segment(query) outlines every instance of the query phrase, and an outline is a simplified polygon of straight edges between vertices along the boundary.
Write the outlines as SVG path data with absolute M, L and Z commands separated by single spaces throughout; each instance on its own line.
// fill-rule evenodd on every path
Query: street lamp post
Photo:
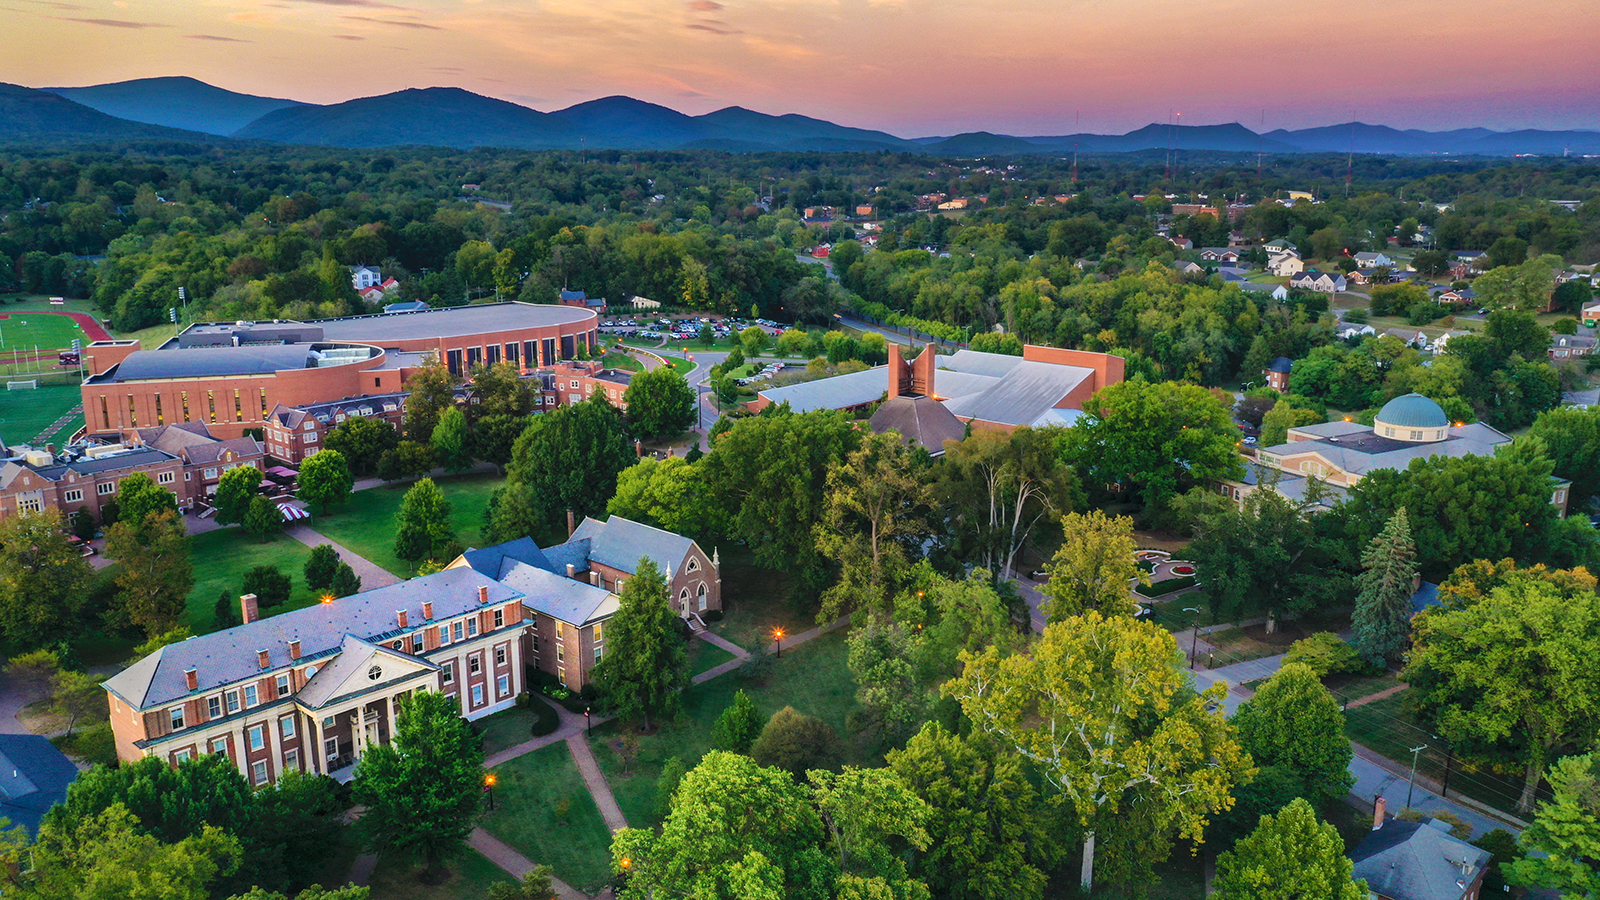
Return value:
M 1192 614 L 1192 633 L 1191 652 L 1189 656 L 1189 668 L 1193 670 L 1197 650 L 1198 632 L 1198 616 L 1201 611 L 1197 608 L 1188 607 L 1182 610 Z
M 585 715 L 586 731 L 586 736 L 591 735 L 592 731 L 591 708 L 586 706 L 584 714 Z
M 484 779 L 484 789 L 488 796 L 488 807 L 491 812 L 495 809 L 493 789 L 496 783 L 496 776 L 492 773 L 487 773 Z
M 774 629 L 774 637 L 776 648 L 775 656 L 781 659 L 781 644 L 784 634 L 782 629 Z
M 1418 761 L 1418 757 L 1421 751 L 1427 749 L 1427 744 L 1411 749 L 1413 756 L 1413 764 L 1411 768 L 1410 779 L 1408 785 L 1406 808 L 1411 808 L 1412 796 L 1415 780 Z

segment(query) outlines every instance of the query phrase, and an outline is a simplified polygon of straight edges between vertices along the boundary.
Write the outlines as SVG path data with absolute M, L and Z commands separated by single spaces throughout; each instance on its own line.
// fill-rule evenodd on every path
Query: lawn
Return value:
M 607 352 L 601 360 L 604 366 L 611 369 L 633 372 L 641 371 L 644 366 L 635 358 L 627 354 L 618 352 Z
M 697 675 L 716 667 L 735 658 L 733 654 L 704 640 L 694 639 L 688 642 L 687 649 L 689 671 L 691 675 Z
M 1262 625 L 1249 626 L 1245 628 L 1225 627 L 1202 631 L 1201 640 L 1210 643 L 1216 648 L 1215 665 L 1218 666 L 1283 654 L 1293 642 L 1305 635 L 1295 624 L 1280 621 L 1278 632 L 1266 635 Z
M 492 883 L 514 881 L 510 875 L 474 850 L 467 847 L 460 856 L 449 863 L 450 877 L 441 884 L 433 885 L 425 884 L 417 878 L 421 867 L 412 863 L 413 855 L 381 854 L 370 884 L 370 900 L 454 900 L 485 897 Z
M 1403 766 L 1409 766 L 1412 759 L 1411 749 L 1420 745 L 1428 748 L 1417 755 L 1417 774 L 1438 783 L 1443 779 L 1447 763 L 1450 768 L 1449 792 L 1466 795 L 1503 811 L 1512 813 L 1521 788 L 1521 776 L 1511 773 L 1498 773 L 1449 757 L 1443 741 L 1418 727 L 1408 690 L 1346 711 L 1346 732 L 1351 740 Z
M 610 833 L 588 791 L 565 743 L 554 744 L 496 767 L 495 811 L 484 813 L 482 827 L 538 863 L 550 865 L 556 877 L 590 894 L 609 881 Z M 564 815 L 558 810 L 562 804 L 568 808 Z M 458 893 L 451 896 L 482 896 Z
M 491 755 L 526 742 L 532 739 L 531 729 L 537 718 L 535 710 L 518 706 L 472 722 L 472 729 L 482 735 L 482 745 L 486 755 Z M 550 716 L 560 716 L 554 706 L 547 701 L 545 705 Z M 540 709 L 537 714 L 543 714 L 546 709 Z
M 790 578 L 787 574 L 758 566 L 747 551 L 736 550 L 722 556 L 724 620 L 709 625 L 711 631 L 745 648 L 757 643 L 763 646 L 771 642 L 774 630 L 780 629 L 786 634 L 794 634 L 815 626 L 814 616 L 798 610 L 789 602 Z
M 84 424 L 82 412 L 77 409 L 81 404 L 81 389 L 75 385 L 41 385 L 37 389 L 13 391 L 0 387 L 0 436 L 12 443 L 31 443 L 60 419 L 71 417 L 46 440 L 62 443 Z
M 663 762 L 676 755 L 691 769 L 710 748 L 710 735 L 714 722 L 731 701 L 736 690 L 744 688 L 764 714 L 771 715 L 786 705 L 824 720 L 843 736 L 849 762 L 878 766 L 882 760 L 862 759 L 845 731 L 845 718 L 854 704 L 855 684 L 847 668 L 845 634 L 842 630 L 829 633 L 783 653 L 774 666 L 771 677 L 762 685 L 748 685 L 736 672 L 690 687 L 683 695 L 681 716 L 644 738 L 631 772 L 624 775 L 622 760 L 615 748 L 625 726 L 616 720 L 596 728 L 590 740 L 596 757 L 629 824 L 641 827 L 655 824 L 656 784 Z
M 215 605 L 221 591 L 227 591 L 233 604 L 237 604 L 243 576 L 247 570 L 259 565 L 272 565 L 291 578 L 292 586 L 290 602 L 284 606 L 260 610 L 264 617 L 308 606 L 316 601 L 316 595 L 305 585 L 303 569 L 311 549 L 293 538 L 281 534 L 266 543 L 250 536 L 237 527 L 229 527 L 192 536 L 191 558 L 194 563 L 195 584 L 188 596 L 182 622 L 198 635 L 218 630 L 215 614 Z
M 410 482 L 358 491 L 346 503 L 333 505 L 329 516 L 316 515 L 310 524 L 313 529 L 395 575 L 406 579 L 413 574 L 414 566 L 394 555 L 394 521 Z M 464 546 L 480 545 L 485 510 L 492 491 L 503 483 L 502 477 L 492 473 L 472 473 L 468 475 L 440 477 L 436 482 L 452 505 L 451 525 L 459 542 Z M 313 506 L 312 513 L 320 513 L 319 509 Z

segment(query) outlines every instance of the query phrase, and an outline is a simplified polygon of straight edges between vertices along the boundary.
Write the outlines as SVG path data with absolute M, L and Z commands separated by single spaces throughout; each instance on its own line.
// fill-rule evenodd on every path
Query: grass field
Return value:
M 0 436 L 10 443 L 18 444 L 31 442 L 57 421 L 81 405 L 81 389 L 75 385 L 41 385 L 38 389 L 13 391 L 0 388 Z M 47 440 L 62 443 L 84 424 L 83 414 L 79 411 Z
M 240 594 L 243 574 L 257 565 L 273 565 L 292 579 L 291 601 L 283 606 L 261 611 L 264 617 L 308 606 L 317 601 L 316 597 L 304 582 L 303 567 L 310 554 L 308 547 L 291 537 L 279 535 L 264 543 L 234 527 L 198 534 L 192 538 L 191 558 L 194 562 L 195 584 L 188 596 L 183 621 L 197 635 L 219 630 L 215 615 L 215 604 L 221 591 L 227 590 L 235 604 Z M 219 565 L 213 561 L 226 561 Z
M 498 779 L 495 791 L 496 810 L 483 814 L 482 827 L 538 863 L 550 865 L 556 877 L 590 894 L 609 881 L 610 833 L 588 791 L 565 743 L 556 743 L 492 769 Z M 483 895 L 460 892 L 448 896 L 475 897 Z M 567 806 L 564 816 L 559 807 Z
M 765 684 L 751 685 L 733 673 L 691 687 L 683 693 L 681 715 L 644 739 L 630 773 L 625 774 L 616 746 L 625 726 L 615 720 L 595 729 L 591 739 L 593 751 L 630 826 L 643 827 L 655 824 L 656 782 L 664 761 L 675 756 L 691 769 L 710 748 L 710 734 L 716 718 L 726 709 L 738 689 L 744 688 L 764 714 L 770 715 L 787 705 L 828 722 L 843 736 L 849 762 L 876 765 L 881 761 L 860 758 L 845 730 L 845 718 L 854 704 L 855 684 L 846 664 L 845 632 L 838 630 L 783 653 Z
M 756 643 L 763 645 L 770 642 L 774 631 L 780 629 L 786 634 L 794 634 L 816 625 L 812 614 L 799 611 L 787 600 L 790 584 L 787 574 L 757 566 L 747 550 L 731 550 L 722 556 L 724 620 L 709 624 L 709 629 L 724 638 L 747 648 Z
M 469 848 L 449 863 L 450 877 L 438 885 L 423 884 L 418 878 L 420 866 L 413 864 L 414 857 L 409 855 L 385 854 L 380 856 L 370 884 L 370 900 L 454 900 L 486 897 L 490 886 L 496 882 L 513 882 L 511 876 L 477 852 Z
M 413 575 L 413 565 L 394 556 L 394 520 L 410 482 L 356 492 L 346 503 L 330 506 L 330 515 L 322 516 L 319 508 L 313 506 L 312 528 L 383 568 L 403 578 Z M 493 489 L 504 483 L 500 476 L 490 473 L 473 473 L 460 476 L 449 476 L 435 480 L 452 506 L 451 523 L 458 541 L 464 546 L 482 545 L 481 536 L 484 512 Z

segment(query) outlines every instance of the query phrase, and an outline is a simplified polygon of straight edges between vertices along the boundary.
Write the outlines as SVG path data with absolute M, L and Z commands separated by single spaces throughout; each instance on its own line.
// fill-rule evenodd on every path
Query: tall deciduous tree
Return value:
M 1493 589 L 1482 600 L 1456 609 L 1427 609 L 1415 619 L 1413 645 L 1402 679 L 1411 685 L 1425 722 L 1453 743 L 1459 755 L 1497 761 L 1514 760 L 1525 768 L 1525 783 L 1516 809 L 1531 813 L 1536 789 L 1547 764 L 1562 753 L 1584 749 L 1593 736 L 1594 711 L 1600 708 L 1600 648 L 1600 593 L 1563 589 L 1548 580 L 1519 579 Z
M 848 664 L 857 686 L 856 699 L 869 728 L 885 743 L 897 745 L 925 720 L 928 703 L 927 689 L 919 679 L 914 657 L 917 640 L 898 624 L 881 614 L 872 613 L 864 626 L 853 629 L 848 639 Z
M 1193 484 L 1241 477 L 1244 470 L 1236 449 L 1240 436 L 1231 416 L 1232 401 L 1197 385 L 1168 382 L 1149 383 L 1137 379 L 1103 387 L 1084 407 L 1085 416 L 1063 436 L 1063 455 L 1092 484 L 1132 484 L 1150 514 L 1162 510 L 1170 499 Z
M 1300 794 L 1320 807 L 1344 797 L 1354 782 L 1348 769 L 1353 752 L 1344 730 L 1344 715 L 1332 694 L 1323 686 L 1311 668 L 1303 664 L 1289 664 L 1278 670 L 1232 718 L 1241 744 L 1259 767 L 1276 767 L 1292 775 L 1300 786 Z
M 656 369 L 637 373 L 632 376 L 623 397 L 628 425 L 634 436 L 645 441 L 674 436 L 695 423 L 697 395 L 695 391 L 673 367 L 663 366 Z
M 1562 407 L 1544 412 L 1533 423 L 1530 435 L 1543 441 L 1553 466 L 1554 474 L 1571 482 L 1569 509 L 1575 512 L 1582 512 L 1590 499 L 1600 494 L 1600 467 L 1593 462 L 1600 459 L 1600 405 L 1586 409 Z
M 857 606 L 880 610 L 901 582 L 910 563 L 907 541 L 916 541 L 923 533 L 925 512 L 932 499 L 931 489 L 898 435 L 873 433 L 828 472 L 822 520 L 814 529 L 818 552 L 840 565 L 840 581 L 825 593 L 818 621 L 828 621 Z
M 304 565 L 303 572 L 308 587 L 313 590 L 322 590 L 330 585 L 340 562 L 338 553 L 331 544 L 324 543 L 313 547 Z
M 1326 552 L 1310 513 L 1317 491 L 1309 490 L 1303 500 L 1293 501 L 1266 485 L 1250 493 L 1238 507 L 1229 507 L 1204 515 L 1195 525 L 1195 539 L 1188 551 L 1209 594 L 1214 615 L 1225 621 L 1260 615 L 1272 617 L 1300 614 L 1346 583 Z
M 607 503 L 607 512 L 695 538 L 705 545 L 718 529 L 719 511 L 712 507 L 702 467 L 681 457 L 670 456 L 665 459 L 644 458 L 619 474 L 616 493 Z
M 174 510 L 165 510 L 149 516 L 141 525 L 121 520 L 107 531 L 104 555 L 122 564 L 116 578 L 119 614 L 133 625 L 143 628 L 149 637 L 169 631 L 182 613 L 186 598 L 194 583 L 193 566 L 189 553 L 191 541 L 183 521 Z
M 20 647 L 40 646 L 72 633 L 87 595 L 92 573 L 89 564 L 69 541 L 57 510 L 43 510 L 35 512 L 19 511 L 0 521 L 0 632 Z
M 691 896 L 708 900 L 823 900 L 832 896 L 838 870 L 823 846 L 823 822 L 806 789 L 781 769 L 760 767 L 747 756 L 712 750 L 683 779 L 661 832 L 631 828 L 619 831 L 612 841 L 612 869 L 628 879 L 619 895 L 624 900 L 646 900 L 650 897 Z
M 1384 666 L 1400 654 L 1410 633 L 1411 604 L 1417 572 L 1416 553 L 1405 508 L 1400 507 L 1368 546 L 1362 557 L 1363 572 L 1356 576 L 1357 598 L 1352 621 L 1353 633 L 1352 643 L 1370 665 Z
M 156 484 L 147 474 L 140 472 L 126 477 L 119 483 L 115 499 L 119 509 L 119 522 L 126 522 L 136 527 L 142 524 L 146 518 L 161 512 L 177 510 L 176 497 L 171 491 Z
M 475 423 L 478 419 L 495 416 L 525 417 L 534 409 L 535 383 L 521 378 L 517 367 L 506 360 L 489 366 L 475 367 L 471 373 L 471 391 L 474 402 L 469 406 L 470 418 Z
M 607 501 L 615 492 L 619 473 L 636 462 L 638 457 L 626 435 L 619 412 L 598 392 L 589 399 L 534 418 L 516 442 L 508 470 L 505 495 L 519 494 L 509 503 L 498 503 L 491 528 L 497 541 L 509 540 L 532 533 L 532 528 L 551 529 L 570 508 L 578 520 L 603 513 Z
M 374 843 L 382 850 L 424 857 L 427 873 L 437 880 L 445 858 L 462 847 L 475 824 L 483 793 L 483 753 L 479 739 L 460 716 L 460 707 L 456 698 L 425 690 L 402 698 L 393 741 L 370 748 L 364 756 L 352 786 L 356 798 L 367 807 Z
M 768 720 L 750 750 L 750 755 L 759 765 L 779 767 L 798 778 L 811 769 L 832 768 L 838 765 L 842 752 L 838 735 L 831 726 L 817 718 L 801 713 L 787 705 Z
M 815 804 L 819 808 L 831 845 L 838 855 L 838 865 L 842 876 L 853 876 L 888 888 L 894 896 L 909 892 L 927 898 L 926 886 L 912 884 L 896 845 L 901 842 L 916 850 L 926 850 L 930 841 L 925 825 L 932 810 L 892 768 L 865 769 L 847 766 L 838 774 L 822 770 L 807 772 Z
M 79 822 L 69 831 L 48 831 L 42 826 L 40 840 L 33 849 L 31 892 L 18 895 L 38 897 L 42 900 L 125 900 L 137 897 L 160 897 L 164 900 L 208 900 L 217 881 L 233 873 L 241 863 L 239 842 L 220 828 L 206 824 L 198 833 L 167 844 L 139 828 L 139 822 L 120 803 Z
M 1056 430 L 1023 427 L 1008 434 L 991 430 L 977 431 L 960 442 L 947 446 L 937 492 L 945 508 L 953 555 L 1003 575 L 1011 573 L 1015 557 L 1039 523 L 1072 510 L 1081 497 L 1073 470 L 1062 465 L 1056 445 Z
M 437 462 L 449 472 L 461 472 L 471 467 L 473 462 L 468 437 L 466 416 L 459 407 L 452 406 L 442 412 L 431 436 L 430 445 Z
M 1117 817 L 1138 809 L 1156 831 L 1177 830 L 1184 838 L 1201 839 L 1206 817 L 1231 807 L 1233 785 L 1253 774 L 1252 766 L 1220 708 L 1224 687 L 1214 686 L 1198 696 L 1188 692 L 1173 637 L 1153 624 L 1091 612 L 1049 625 L 1031 655 L 1002 656 L 994 648 L 980 655 L 963 654 L 966 670 L 944 686 L 943 693 L 958 700 L 975 727 L 1033 763 L 1046 783 L 1061 796 L 1084 837 L 1081 882 L 1087 891 L 1093 884 L 1096 836 L 1115 827 Z
M 1541 805 L 1532 822 L 1521 834 L 1520 845 L 1530 855 L 1511 864 L 1509 874 L 1512 882 L 1521 886 L 1559 889 L 1563 900 L 1585 900 L 1600 896 L 1600 753 L 1560 758 L 1547 773 L 1553 797 Z
M 1039 900 L 1047 881 L 1046 872 L 1058 862 L 1059 849 L 1042 803 L 1017 756 L 999 754 L 981 735 L 965 738 L 951 734 L 936 723 L 928 723 L 900 750 L 890 750 L 887 763 L 932 809 L 926 826 L 931 841 L 924 851 L 912 854 L 911 874 L 923 880 L 935 896 L 959 900 L 988 900 L 995 897 Z
M 1287 399 L 1281 397 L 1272 408 L 1266 412 L 1262 419 L 1259 438 L 1259 446 L 1264 447 L 1278 446 L 1286 441 L 1288 430 L 1295 427 L 1316 424 L 1325 421 L 1325 416 L 1313 409 L 1296 407 Z
M 224 473 L 219 481 L 214 499 L 216 510 L 215 519 L 218 524 L 229 524 L 242 523 L 248 513 L 251 501 L 256 497 L 262 476 L 260 470 L 252 466 L 239 466 Z
M 1149 577 L 1138 567 L 1132 519 L 1124 516 L 1108 517 L 1098 509 L 1085 514 L 1070 513 L 1062 517 L 1063 543 L 1045 568 L 1050 578 L 1041 592 L 1045 595 L 1044 612 L 1050 620 L 1066 619 L 1092 609 L 1107 615 L 1132 615 L 1138 606 L 1129 592 L 1134 583 L 1149 584 Z
M 424 478 L 415 483 L 406 493 L 395 519 L 395 552 L 397 557 L 415 563 L 425 559 L 438 559 L 452 550 L 457 543 L 450 525 L 451 505 L 431 478 Z
M 344 456 L 335 450 L 323 449 L 305 459 L 302 463 L 298 478 L 300 498 L 309 503 L 321 504 L 322 515 L 326 515 L 329 504 L 346 500 L 351 494 L 354 482 Z
M 1310 803 L 1298 798 L 1276 815 L 1263 816 L 1257 829 L 1217 857 L 1216 900 L 1299 900 L 1316 897 L 1320 900 L 1361 900 L 1367 896 L 1365 883 L 1352 880 L 1353 863 L 1344 853 L 1343 840 L 1333 826 L 1319 820 Z
M 644 556 L 620 592 L 618 612 L 606 623 L 607 653 L 594 670 L 594 679 L 613 700 L 622 716 L 641 716 L 645 730 L 651 730 L 651 713 L 671 714 L 677 708 L 680 692 L 688 683 L 686 652 L 673 624 L 674 614 L 669 600 L 666 582 L 655 562 Z
M 431 440 L 432 432 L 444 410 L 455 405 L 454 389 L 455 381 L 443 363 L 435 362 L 418 370 L 407 381 L 405 387 L 410 392 L 405 402 L 403 423 L 406 436 L 409 440 L 425 444 Z
M 473 423 L 468 435 L 468 452 L 473 459 L 492 463 L 503 472 L 512 457 L 515 441 L 528 426 L 527 416 L 494 415 L 481 417 Z
M 243 531 L 265 541 L 282 530 L 285 523 L 284 515 L 276 503 L 260 495 L 251 498 L 243 523 Z
M 357 416 L 345 420 L 328 433 L 323 446 L 343 454 L 353 472 L 364 475 L 374 474 L 383 455 L 398 446 L 400 440 L 399 433 L 391 423 L 377 417 Z

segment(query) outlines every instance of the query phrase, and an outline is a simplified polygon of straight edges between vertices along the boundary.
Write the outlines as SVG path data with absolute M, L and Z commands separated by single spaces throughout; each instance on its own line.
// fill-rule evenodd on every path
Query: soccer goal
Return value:
M 7 381 L 7 391 L 26 390 L 34 390 L 38 388 L 38 379 L 25 380 Z

